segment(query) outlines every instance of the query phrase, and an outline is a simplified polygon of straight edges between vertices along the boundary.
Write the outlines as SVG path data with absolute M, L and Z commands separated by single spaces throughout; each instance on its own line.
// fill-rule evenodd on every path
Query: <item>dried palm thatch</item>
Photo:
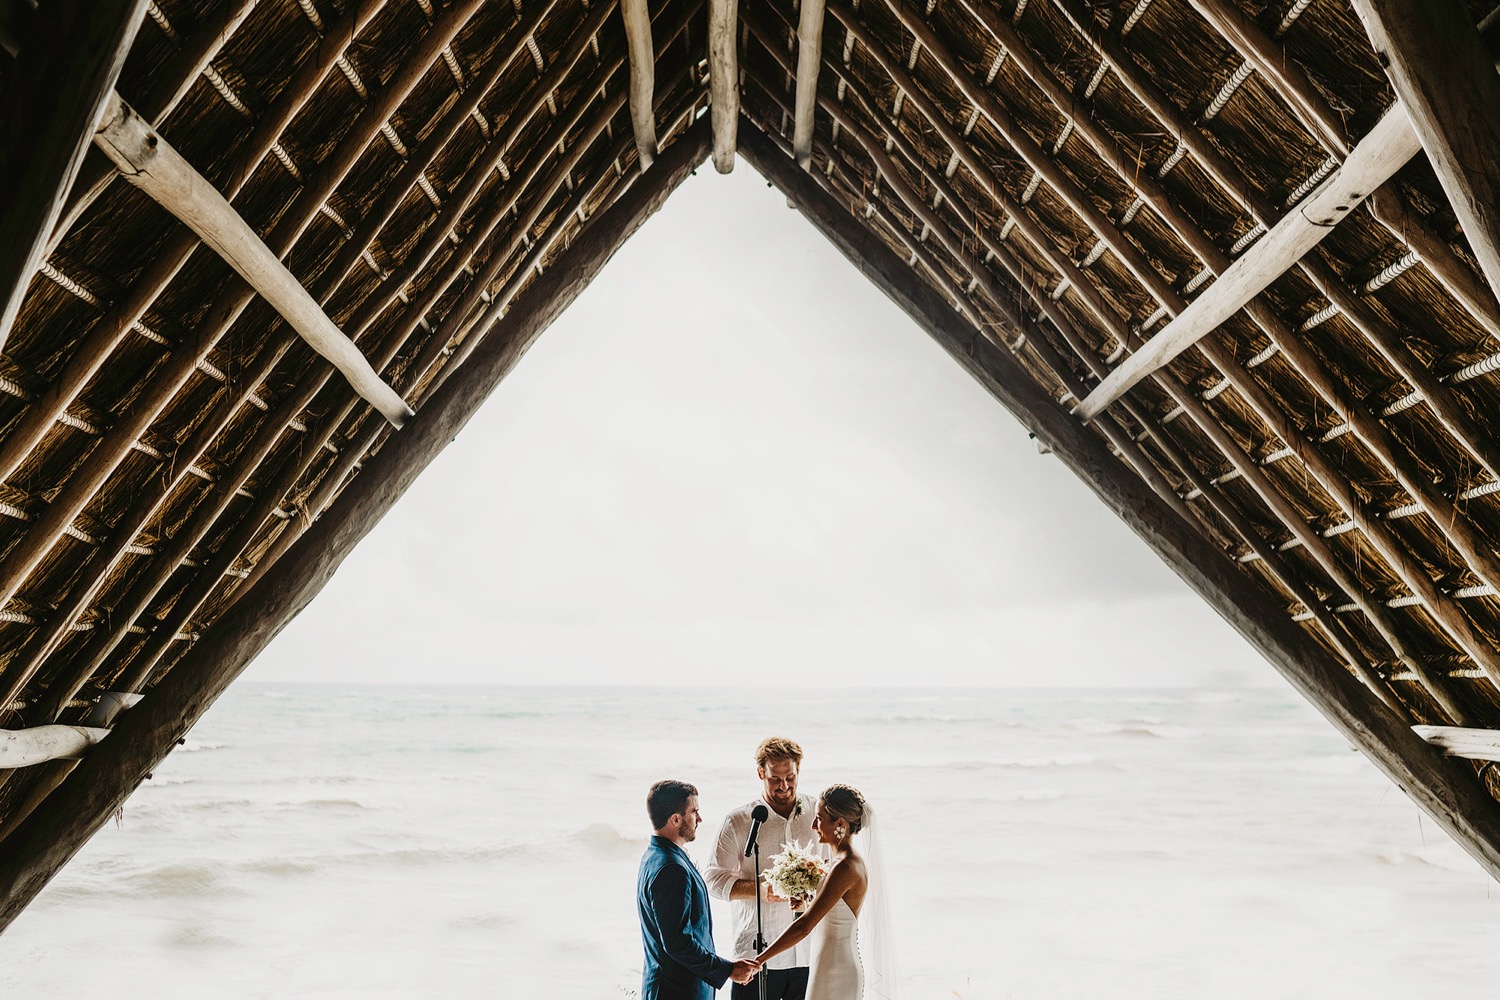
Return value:
M 0 85 L 8 94 L 0 177 L 27 208 L 6 211 L 0 388 L 0 708 L 7 728 L 83 727 L 81 758 L 0 771 L 0 924 L 12 918 L 294 613 L 626 237 L 710 152 L 723 171 L 740 151 L 1053 450 L 1492 872 L 1500 875 L 1500 782 L 1487 762 L 1445 757 L 1455 727 L 1500 731 L 1500 306 L 1496 302 L 1495 161 L 1493 32 L 1482 8 L 1445 0 L 1426 23 L 1445 45 L 1441 68 L 1385 0 L 1002 0 L 655 0 L 174 0 L 117 0 L 82 17 L 80 0 L 0 2 Z M 140 155 L 174 149 L 270 263 L 254 288 L 216 237 L 206 245 L 130 159 L 101 155 L 126 106 L 139 118 Z M 279 292 L 299 293 L 416 413 L 398 432 L 318 349 Z M 1111 372 L 1157 351 L 1253 271 L 1264 275 L 1171 359 L 1146 366 L 1129 392 L 1109 394 Z M 1395 108 L 1415 156 L 1372 192 L 1351 180 L 1362 157 L 1392 155 L 1376 125 Z M 1285 260 L 1271 249 L 1289 229 L 1317 224 L 1317 247 Z M 47 157 L 16 155 L 17 135 L 45 136 Z M 73 82 L 43 107 L 36 98 L 56 78 Z M 1472 129 L 1445 129 L 1457 107 Z

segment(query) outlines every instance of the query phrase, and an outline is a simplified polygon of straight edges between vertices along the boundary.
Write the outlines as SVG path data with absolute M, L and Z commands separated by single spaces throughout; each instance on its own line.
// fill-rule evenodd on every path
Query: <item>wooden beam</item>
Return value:
M 1429 0 L 1419 5 L 1391 0 L 1353 0 L 1381 62 L 1409 116 L 1475 256 L 1492 289 L 1500 290 L 1500 85 L 1493 56 L 1487 52 L 1465 5 L 1459 0 Z
M 630 80 L 629 104 L 641 171 L 648 169 L 656 157 L 658 145 L 654 117 L 655 61 L 650 18 L 647 0 L 620 0 L 629 54 Z
M 1253 247 L 1223 272 L 1218 279 L 1113 372 L 1074 410 L 1079 419 L 1090 420 L 1147 376 L 1161 368 L 1218 327 L 1295 264 L 1368 196 L 1421 149 L 1403 106 L 1398 102 L 1315 191 L 1279 220 Z
M 1433 745 L 1442 748 L 1447 756 L 1488 761 L 1500 761 L 1500 731 L 1488 729 L 1418 725 L 1412 727 L 1416 734 Z
M 794 114 L 793 150 L 797 163 L 805 170 L 810 167 L 817 100 L 817 83 L 822 60 L 822 40 L 825 11 L 824 0 L 802 0 L 798 26 L 798 52 Z
M 12 84 L 0 110 L 0 185 L 9 206 L 0 225 L 0 350 L 4 346 L 112 89 L 146 10 L 146 0 L 49 0 L 32 16 L 11 74 Z
M 402 496 L 420 472 L 449 444 L 541 333 L 577 297 L 629 236 L 645 222 L 710 152 L 707 122 L 697 124 L 665 151 L 657 165 L 611 207 L 593 219 L 578 239 L 516 303 L 516 307 L 428 402 L 402 433 L 391 437 L 334 504 L 271 569 L 115 727 L 110 738 L 89 755 L 39 810 L 9 836 L 0 866 L 0 931 L 9 924 L 95 831 L 100 828 L 270 640 L 317 595 L 348 554 Z
M 31 766 L 53 760 L 75 758 L 109 734 L 109 729 L 59 725 L 45 725 L 21 730 L 0 730 L 0 769 L 13 769 Z
M 861 226 L 849 209 L 828 196 L 749 122 L 740 123 L 740 152 L 787 196 L 820 232 L 1047 446 L 1190 585 L 1275 666 L 1278 671 L 1495 877 L 1500 879 L 1500 807 L 1471 774 L 1453 767 L 1286 617 L 1277 600 L 1180 518 L 1106 449 L 1102 441 L 1084 429 L 1038 387 L 1008 354 L 978 334 L 939 294 L 916 279 L 904 261 Z
M 121 170 L 128 181 L 159 203 L 202 238 L 296 330 L 310 346 L 339 370 L 362 397 L 383 414 L 390 423 L 399 428 L 412 412 L 403 399 L 382 380 L 351 341 L 337 328 L 314 299 L 221 194 L 116 94 L 112 94 L 94 141 Z
M 718 173 L 727 174 L 733 170 L 736 147 L 736 131 L 739 118 L 738 19 L 738 0 L 708 0 L 709 29 L 708 40 L 710 100 L 710 110 L 713 134 L 713 163 Z

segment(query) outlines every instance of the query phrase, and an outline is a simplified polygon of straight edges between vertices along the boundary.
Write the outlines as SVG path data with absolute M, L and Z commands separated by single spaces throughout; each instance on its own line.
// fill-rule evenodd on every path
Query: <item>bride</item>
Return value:
M 836 858 L 808 911 L 754 960 L 761 964 L 812 935 L 809 981 L 805 1000 L 858 1000 L 865 995 L 866 981 L 859 945 L 859 929 L 866 930 L 866 944 L 875 960 L 871 966 L 868 986 L 870 999 L 895 1000 L 893 958 L 889 944 L 889 922 L 884 897 L 884 874 L 868 840 L 873 832 L 873 813 L 860 792 L 848 785 L 836 784 L 826 789 L 819 798 L 814 825 L 820 843 L 831 846 Z M 867 850 L 856 848 L 856 836 L 867 829 Z

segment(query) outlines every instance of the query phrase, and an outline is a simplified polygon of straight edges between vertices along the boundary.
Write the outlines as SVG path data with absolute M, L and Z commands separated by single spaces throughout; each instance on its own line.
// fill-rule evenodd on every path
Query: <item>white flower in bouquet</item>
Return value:
M 831 867 L 830 863 L 797 842 L 792 842 L 785 851 L 771 858 L 771 864 L 763 874 L 772 890 L 779 896 L 795 901 L 804 901 L 810 899 L 821 885 Z

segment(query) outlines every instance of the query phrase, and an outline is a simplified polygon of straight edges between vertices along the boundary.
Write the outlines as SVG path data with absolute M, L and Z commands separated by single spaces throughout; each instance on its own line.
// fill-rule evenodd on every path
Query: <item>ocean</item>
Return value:
M 764 735 L 785 734 L 804 744 L 803 791 L 846 780 L 879 807 L 888 852 L 905 1000 L 1396 998 L 1492 995 L 1500 978 L 1500 898 L 1479 868 L 1291 690 L 826 690 L 789 679 L 777 693 L 700 689 L 236 685 L 0 941 L 0 988 L 6 998 L 541 998 L 591 1000 L 632 996 L 639 986 L 640 946 L 634 910 L 635 867 L 648 835 L 642 797 L 652 780 L 676 776 L 699 785 L 706 828 L 689 852 L 704 862 L 723 812 L 756 794 L 752 749 Z

